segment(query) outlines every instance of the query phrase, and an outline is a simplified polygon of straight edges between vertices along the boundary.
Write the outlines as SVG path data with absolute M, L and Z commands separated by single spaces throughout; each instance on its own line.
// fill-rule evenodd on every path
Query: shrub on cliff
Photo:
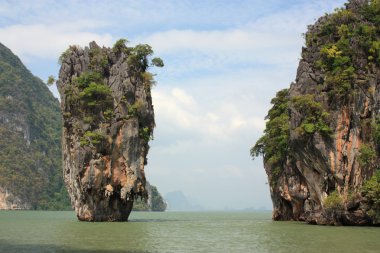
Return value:
M 365 198 L 369 208 L 368 214 L 373 218 L 374 222 L 379 223 L 380 221 L 380 170 L 377 170 L 375 174 L 371 177 L 371 179 L 366 181 L 362 189 L 362 193 Z
M 289 148 L 288 144 L 289 142 L 289 119 L 288 110 L 289 104 L 288 89 L 283 89 L 277 93 L 275 98 L 271 100 L 272 107 L 269 111 L 266 119 L 268 119 L 263 135 L 250 150 L 250 155 L 254 158 L 260 155 L 264 155 L 264 161 L 271 166 L 271 177 L 272 187 L 276 184 L 278 176 L 282 173 L 283 164 L 286 162 L 286 158 Z
M 365 167 L 371 165 L 374 161 L 376 157 L 376 153 L 374 149 L 369 145 L 368 144 L 364 144 L 360 147 L 359 152 L 360 153 L 358 158 L 359 164 L 363 167 Z
M 355 90 L 360 89 L 369 89 L 368 84 L 357 83 L 357 78 L 366 73 L 374 73 L 373 66 L 380 66 L 380 39 L 378 27 L 380 23 L 379 0 L 373 0 L 359 4 L 352 0 L 350 4 L 356 4 L 357 7 L 346 9 L 337 9 L 334 14 L 325 16 L 325 20 L 318 29 L 306 35 L 307 47 L 319 47 L 319 56 L 315 62 L 316 69 L 321 70 L 325 76 L 321 84 L 325 86 L 325 89 L 328 93 L 330 102 L 336 106 L 347 105 L 355 95 Z
M 339 191 L 333 191 L 331 194 L 326 197 L 323 203 L 325 209 L 329 209 L 335 211 L 343 210 L 344 208 L 344 204 L 343 199 L 339 193 L 337 192 Z
M 378 150 L 380 150 L 380 116 L 378 116 L 373 124 L 374 135 L 373 133 L 373 135 L 374 141 Z
M 296 130 L 303 134 L 314 134 L 316 131 L 323 135 L 327 135 L 333 132 L 332 131 L 328 124 L 329 117 L 329 113 L 324 109 L 321 103 L 315 101 L 315 96 L 310 94 L 298 96 L 291 98 L 292 105 L 296 108 L 297 111 L 302 112 L 303 118 L 299 126 Z

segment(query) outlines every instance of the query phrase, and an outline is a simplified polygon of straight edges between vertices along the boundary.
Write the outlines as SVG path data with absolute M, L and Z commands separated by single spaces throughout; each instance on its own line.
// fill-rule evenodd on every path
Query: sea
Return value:
M 362 253 L 367 252 L 380 253 L 380 227 L 342 227 L 307 225 L 301 222 L 276 222 L 271 220 L 271 212 L 132 212 L 129 222 L 81 222 L 77 220 L 74 211 L 0 211 L 0 252 L 8 253 L 17 252 L 81 252 L 85 253 L 116 252 L 144 253 L 153 252 L 171 252 L 175 253 L 188 252 L 250 252 L 265 253 L 270 252 L 277 253 L 312 253 L 355 252 Z

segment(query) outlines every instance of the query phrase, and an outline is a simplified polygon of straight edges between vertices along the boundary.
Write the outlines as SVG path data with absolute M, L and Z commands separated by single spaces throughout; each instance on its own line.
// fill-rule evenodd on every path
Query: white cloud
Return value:
M 246 52 L 251 50 L 266 49 L 281 45 L 282 48 L 291 45 L 299 41 L 300 32 L 306 29 L 305 20 L 300 23 L 293 21 L 294 25 L 290 24 L 284 27 L 283 20 L 277 17 L 275 23 L 272 18 L 260 20 L 248 25 L 231 29 L 215 30 L 172 30 L 157 32 L 143 39 L 154 45 L 157 52 L 162 53 L 176 53 L 187 50 L 198 51 L 205 53 L 224 52 Z M 296 37 L 290 36 L 296 32 Z M 292 28 L 289 35 L 289 26 Z M 287 19 L 289 19 L 288 15 L 284 15 Z
M 250 45 L 251 48 L 245 50 L 243 43 L 239 46 L 229 47 L 225 46 L 225 48 L 220 50 L 210 44 L 210 50 L 206 47 L 202 49 L 193 48 L 190 44 L 187 48 L 177 51 L 160 52 L 159 47 L 152 41 L 146 41 L 151 44 L 155 50 L 156 54 L 164 60 L 165 64 L 165 70 L 159 73 L 159 77 L 164 77 L 184 79 L 192 79 L 200 76 L 205 79 L 210 75 L 219 75 L 223 78 L 226 74 L 228 75 L 232 72 L 239 72 L 245 69 L 261 69 L 268 68 L 272 69 L 273 73 L 281 71 L 279 68 L 286 68 L 290 65 L 296 65 L 299 59 L 302 42 L 301 36 L 296 35 L 292 46 L 287 46 L 280 44 L 266 48 L 259 46 Z M 279 41 L 281 37 L 273 38 L 274 41 Z M 175 49 L 175 40 L 172 45 Z M 268 44 L 264 40 L 262 44 Z
M 100 45 L 112 45 L 113 41 L 113 36 L 109 34 L 99 34 L 91 32 L 86 32 L 86 29 L 102 24 L 99 22 L 87 20 L 83 20 L 76 23 L 64 23 L 53 25 L 40 24 L 32 25 L 13 25 L 1 28 L 0 29 L 0 41 L 6 45 L 15 53 L 23 59 L 26 59 L 34 57 L 45 59 L 58 59 L 59 55 L 70 45 L 78 45 L 83 46 L 88 45 L 88 42 L 95 41 Z
M 244 170 L 238 167 L 234 166 L 225 166 L 223 167 L 218 169 L 217 174 L 216 176 L 221 178 L 228 179 L 234 178 L 243 179 L 245 175 L 246 174 Z
M 198 29 L 172 29 L 158 32 L 136 39 L 139 41 L 143 41 L 152 45 L 156 53 L 164 59 L 168 59 L 166 66 L 166 72 L 172 75 L 182 76 L 193 72 L 210 71 L 221 72 L 231 68 L 240 69 L 245 66 L 253 66 L 258 67 L 267 66 L 274 69 L 289 64 L 296 64 L 300 56 L 300 51 L 304 41 L 301 34 L 306 32 L 308 25 L 313 23 L 315 18 L 324 14 L 326 9 L 332 9 L 342 3 L 325 1 L 310 1 L 296 5 L 294 5 L 290 8 L 272 13 L 263 17 L 250 20 L 250 22 L 230 28 Z
M 139 40 L 145 41 L 153 46 L 156 53 L 164 58 L 176 58 L 175 62 L 167 64 L 170 72 L 184 72 L 208 70 L 218 70 L 232 65 L 261 63 L 262 64 L 285 64 L 294 61 L 295 48 L 299 49 L 302 44 L 301 33 L 286 34 L 277 30 L 259 31 L 246 27 L 229 30 L 201 31 L 185 30 L 175 30 L 160 32 Z
M 168 91 L 163 89 L 157 89 L 153 91 L 153 95 L 154 99 L 156 116 L 165 126 L 171 126 L 179 131 L 184 131 L 195 134 L 201 134 L 205 138 L 227 139 L 243 130 L 247 129 L 260 131 L 264 129 L 265 124 L 263 119 L 259 117 L 254 117 L 249 111 L 241 110 L 234 103 L 227 101 L 219 101 L 216 103 L 217 107 L 213 110 L 206 104 L 201 104 L 197 101 L 183 89 L 174 88 Z M 209 103 L 215 103 L 211 97 Z
M 185 91 L 178 88 L 175 88 L 171 90 L 171 95 L 182 104 L 188 106 L 186 107 L 195 106 L 195 102 L 193 98 L 185 92 Z

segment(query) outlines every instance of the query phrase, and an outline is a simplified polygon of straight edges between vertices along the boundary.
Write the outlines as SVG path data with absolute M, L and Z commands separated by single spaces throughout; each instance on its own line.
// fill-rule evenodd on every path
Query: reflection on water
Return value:
M 114 223 L 90 223 L 77 221 L 74 212 L 59 212 L 5 211 L 0 213 L 0 252 L 134 252 L 138 253 L 151 252 L 309 252 L 379 252 L 380 246 L 378 239 L 380 235 L 380 228 L 342 227 L 330 227 L 314 226 L 293 222 L 271 222 L 269 212 L 254 213 L 234 212 L 195 212 L 191 213 L 179 212 L 153 213 L 139 212 L 131 213 L 130 222 Z

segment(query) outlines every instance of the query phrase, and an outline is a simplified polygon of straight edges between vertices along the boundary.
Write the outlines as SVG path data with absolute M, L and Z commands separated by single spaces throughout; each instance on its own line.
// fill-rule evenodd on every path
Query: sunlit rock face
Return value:
M 30 209 L 30 206 L 26 203 L 22 201 L 17 197 L 16 197 L 6 189 L 1 187 L 0 188 L 0 210 L 15 210 L 26 209 Z
M 132 48 L 128 48 L 124 46 L 111 48 L 100 47 L 93 41 L 88 47 L 82 48 L 73 45 L 61 55 L 61 67 L 57 84 L 60 94 L 64 125 L 62 138 L 64 179 L 74 208 L 80 221 L 127 221 L 136 197 L 147 197 L 144 166 L 147 162 L 148 142 L 152 136 L 154 125 L 154 114 L 150 90 L 151 84 L 146 71 L 146 54 L 136 55 Z
M 273 207 L 273 220 L 299 220 L 314 224 L 347 225 L 370 225 L 380 223 L 370 209 L 374 204 L 363 191 L 363 187 L 371 178 L 379 167 L 379 148 L 380 68 L 377 44 L 379 39 L 379 33 L 363 32 L 359 29 L 377 29 L 380 12 L 371 12 L 373 7 L 369 1 L 361 0 L 350 0 L 346 7 L 331 15 L 327 15 L 319 19 L 314 25 L 310 26 L 306 35 L 306 46 L 303 48 L 295 82 L 291 84 L 286 96 L 286 116 L 289 120 L 288 145 L 281 158 L 269 159 L 268 154 L 264 154 L 265 168 L 268 175 Z M 280 160 L 281 164 L 274 162 Z

